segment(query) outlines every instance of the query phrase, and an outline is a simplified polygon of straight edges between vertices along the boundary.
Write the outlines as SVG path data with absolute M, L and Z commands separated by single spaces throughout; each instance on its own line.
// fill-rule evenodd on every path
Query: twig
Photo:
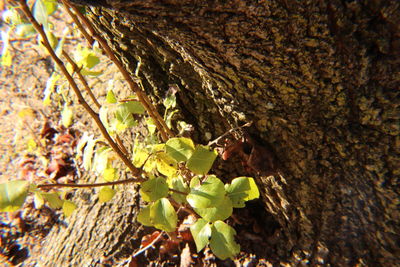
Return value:
M 99 109 L 101 108 L 101 106 L 99 102 L 97 100 L 89 86 L 86 80 L 81 73 L 81 68 L 77 66 L 77 65 L 67 53 L 66 53 L 63 49 L 62 54 L 72 66 L 74 72 L 77 73 L 77 74 L 83 85 L 85 89 L 89 95 L 92 100 Z
M 165 122 L 154 106 L 151 102 L 147 95 L 143 93 L 143 92 L 139 87 L 133 80 L 131 76 L 125 68 L 119 59 L 117 59 L 114 53 L 105 40 L 100 36 L 86 17 L 78 11 L 76 7 L 70 3 L 64 0 L 63 3 L 72 8 L 76 14 L 87 28 L 92 37 L 97 40 L 105 52 L 114 63 L 120 71 L 124 78 L 127 82 L 130 88 L 137 96 L 139 100 L 142 104 L 148 113 L 153 119 L 155 124 L 161 135 L 163 141 L 166 142 L 169 137 L 175 136 L 173 132 L 169 129 Z
M 76 83 L 72 77 L 67 70 L 63 63 L 53 50 L 42 27 L 36 20 L 33 16 L 28 6 L 24 0 L 18 0 L 23 13 L 27 16 L 29 20 L 42 37 L 42 43 L 46 48 L 52 58 L 58 66 L 68 81 L 78 98 L 78 101 L 92 117 L 98 126 L 101 132 L 112 148 L 131 171 L 134 176 L 139 175 L 142 171 L 134 166 L 132 162 L 128 159 L 111 137 L 108 133 L 105 127 L 101 121 L 98 114 L 90 107 L 83 97 Z M 146 180 L 137 176 L 136 181 L 141 182 Z
M 63 184 L 59 183 L 51 184 L 45 184 L 37 185 L 37 188 L 42 189 L 52 188 L 61 187 L 83 188 L 89 188 L 105 186 L 109 186 L 123 184 L 134 183 L 138 182 L 138 179 L 137 178 L 133 178 L 131 179 L 121 180 L 117 181 L 100 183 L 88 184 Z
M 67 4 L 65 0 L 62 0 L 65 9 L 70 16 L 73 20 L 84 36 L 88 42 L 91 48 L 93 46 L 94 40 L 88 33 L 84 28 L 83 26 L 75 14 L 72 13 L 70 9 L 68 3 Z
M 165 232 L 163 231 L 161 232 L 160 232 L 158 236 L 149 244 L 141 249 L 132 256 L 134 258 L 138 256 L 142 253 L 144 252 L 151 247 L 160 240 L 162 236 Z
M 226 132 L 225 133 L 214 140 L 209 142 L 207 145 L 208 146 L 210 146 L 214 144 L 217 144 L 219 141 L 220 140 L 233 132 L 238 130 L 242 128 L 251 126 L 253 122 L 249 122 L 245 124 L 244 125 L 233 128 Z

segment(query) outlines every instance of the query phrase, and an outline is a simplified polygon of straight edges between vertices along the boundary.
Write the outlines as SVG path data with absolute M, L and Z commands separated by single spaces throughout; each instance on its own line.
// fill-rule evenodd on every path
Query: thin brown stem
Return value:
M 74 72 L 77 73 L 77 74 L 85 89 L 96 106 L 100 109 L 101 107 L 100 103 L 97 100 L 89 86 L 86 80 L 81 73 L 81 68 L 77 66 L 77 65 L 68 54 L 64 51 L 62 51 L 62 54 L 72 66 Z
M 82 95 L 76 83 L 66 68 L 61 60 L 56 54 L 52 48 L 48 40 L 43 28 L 36 20 L 33 16 L 28 6 L 24 0 L 19 0 L 20 6 L 23 12 L 27 17 L 37 31 L 38 31 L 42 38 L 42 42 L 48 51 L 50 55 L 62 72 L 67 79 L 73 90 L 78 98 L 78 102 L 81 104 L 94 120 L 98 126 L 101 132 L 110 145 L 129 169 L 130 169 L 133 175 L 139 175 L 142 171 L 134 166 L 132 162 L 128 159 L 111 137 L 108 133 L 105 127 L 101 121 L 98 114 L 93 110 L 85 100 Z M 139 183 L 145 180 L 139 177 L 135 179 Z
M 85 29 L 78 18 L 77 17 L 70 9 L 69 5 L 68 4 L 65 0 L 62 0 L 62 2 L 64 5 L 64 7 L 67 12 L 75 23 L 84 36 L 88 42 L 91 48 L 93 46 L 94 40 Z
M 45 184 L 37 185 L 37 188 L 42 189 L 54 188 L 63 187 L 82 188 L 89 188 L 105 186 L 119 185 L 122 184 L 134 183 L 138 182 L 138 179 L 137 178 L 133 178 L 131 179 L 121 180 L 117 181 L 100 183 L 86 184 L 64 184 L 60 183 L 50 184 Z
M 174 133 L 169 129 L 164 120 L 153 105 L 148 97 L 139 87 L 133 80 L 131 76 L 128 72 L 124 67 L 120 60 L 117 59 L 114 53 L 105 40 L 100 36 L 86 17 L 77 10 L 77 8 L 67 1 L 63 1 L 67 6 L 72 8 L 76 14 L 81 20 L 86 27 L 93 38 L 97 40 L 105 52 L 114 63 L 120 71 L 124 78 L 127 82 L 130 88 L 137 96 L 139 100 L 142 104 L 148 113 L 153 119 L 155 124 L 161 135 L 163 141 L 166 142 L 169 137 L 173 137 Z

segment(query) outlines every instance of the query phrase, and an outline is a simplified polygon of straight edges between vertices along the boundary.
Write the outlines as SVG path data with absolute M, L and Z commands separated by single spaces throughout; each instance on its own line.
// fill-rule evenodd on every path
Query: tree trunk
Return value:
M 330 264 L 337 266 L 353 266 L 357 264 L 372 266 L 394 266 L 400 262 L 400 214 L 399 210 L 400 140 L 399 76 L 400 72 L 400 5 L 398 1 L 315 1 L 237 1 L 140 0 L 134 1 L 90 1 L 92 5 L 102 5 L 90 8 L 90 18 L 133 75 L 140 64 L 139 77 L 149 95 L 160 104 L 170 87 L 177 88 L 181 119 L 194 125 L 196 141 L 204 142 L 217 137 L 228 129 L 253 120 L 254 126 L 248 131 L 262 141 L 263 145 L 277 160 L 266 175 L 257 176 L 266 210 L 273 215 L 283 229 L 281 245 L 287 252 L 281 260 L 293 263 Z M 88 221 L 94 220 L 85 213 Z

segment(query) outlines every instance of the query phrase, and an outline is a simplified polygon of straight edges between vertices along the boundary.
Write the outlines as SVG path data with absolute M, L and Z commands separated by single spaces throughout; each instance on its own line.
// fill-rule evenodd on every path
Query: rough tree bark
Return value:
M 400 70 L 400 3 L 394 0 L 356 1 L 284 1 L 231 1 L 183 0 L 111 1 L 106 0 L 85 2 L 99 7 L 90 7 L 90 18 L 133 75 L 140 61 L 139 75 L 149 95 L 160 102 L 171 86 L 179 89 L 178 96 L 182 118 L 194 126 L 197 140 L 205 142 L 208 136 L 214 138 L 228 129 L 249 121 L 256 122 L 251 131 L 275 150 L 280 175 L 257 177 L 267 211 L 273 215 L 283 229 L 282 246 L 287 252 L 284 260 L 294 263 L 331 264 L 335 266 L 353 266 L 357 264 L 372 266 L 394 266 L 400 262 L 400 214 L 399 210 L 400 140 L 399 78 Z M 71 251 L 67 262 L 74 258 Z M 97 253 L 87 252 L 95 257 Z

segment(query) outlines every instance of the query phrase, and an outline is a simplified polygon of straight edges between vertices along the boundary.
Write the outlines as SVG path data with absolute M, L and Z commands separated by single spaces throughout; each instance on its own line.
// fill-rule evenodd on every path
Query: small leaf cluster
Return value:
M 28 193 L 33 193 L 34 199 L 35 208 L 40 209 L 46 202 L 50 208 L 57 209 L 62 208 L 63 212 L 66 217 L 70 216 L 75 209 L 77 208 L 76 204 L 69 200 L 65 200 L 65 194 L 62 192 L 45 192 L 38 189 L 35 185 L 28 182 L 24 180 L 13 180 L 6 183 L 0 184 L 0 212 L 12 212 L 17 210 L 21 208 L 24 203 Z
M 253 178 L 247 177 L 234 178 L 230 184 L 224 184 L 217 176 L 208 174 L 217 156 L 216 151 L 207 146 L 199 145 L 195 146 L 192 140 L 188 138 L 180 137 L 170 139 L 164 144 L 154 145 L 151 152 L 142 149 L 136 151 L 134 162 L 137 166 L 142 166 L 149 173 L 154 173 L 151 178 L 141 184 L 140 194 L 143 200 L 149 203 L 140 212 L 137 218 L 139 222 L 146 226 L 152 226 L 167 232 L 174 232 L 178 224 L 178 218 L 174 203 L 190 208 L 197 214 L 198 219 L 191 229 L 198 251 L 202 250 L 206 245 L 210 245 L 210 247 L 217 257 L 224 259 L 232 257 L 238 253 L 240 249 L 239 245 L 234 241 L 235 230 L 223 221 L 231 216 L 234 208 L 241 208 L 245 206 L 245 202 L 259 197 L 259 192 Z

